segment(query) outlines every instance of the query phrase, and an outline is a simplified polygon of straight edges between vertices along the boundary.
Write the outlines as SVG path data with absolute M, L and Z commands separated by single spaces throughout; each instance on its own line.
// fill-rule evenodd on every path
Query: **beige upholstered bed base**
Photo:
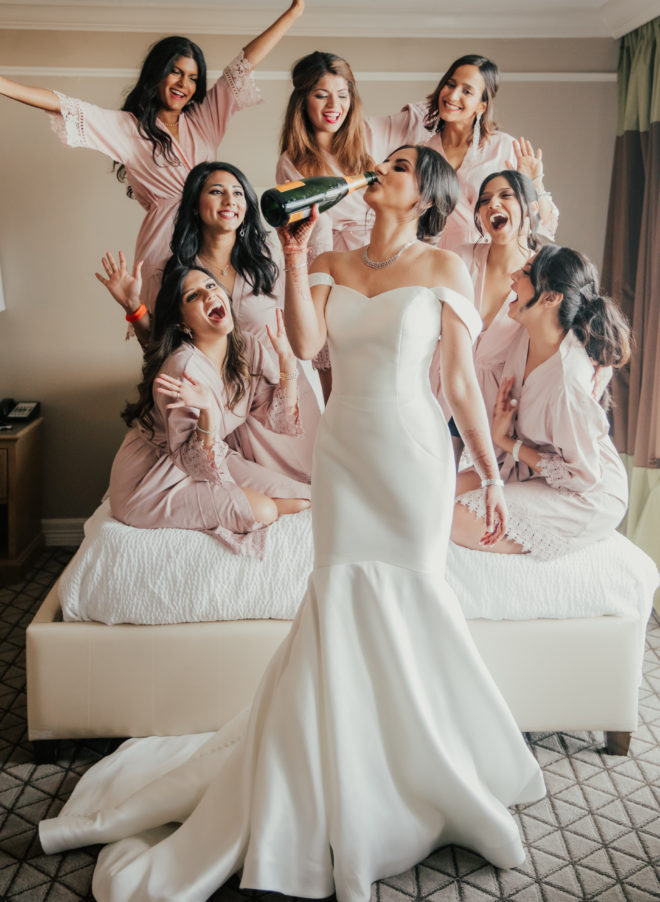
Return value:
M 289 629 L 289 621 L 259 620 L 155 626 L 107 625 L 91 622 L 62 622 L 56 585 L 46 598 L 27 631 L 27 695 L 29 738 L 34 741 L 64 738 L 127 737 L 182 734 L 215 730 L 250 702 L 268 660 Z M 618 734 L 635 730 L 642 650 L 638 618 L 609 616 L 586 619 L 511 621 L 469 620 L 470 630 L 485 661 L 523 731 L 607 731 L 611 752 Z

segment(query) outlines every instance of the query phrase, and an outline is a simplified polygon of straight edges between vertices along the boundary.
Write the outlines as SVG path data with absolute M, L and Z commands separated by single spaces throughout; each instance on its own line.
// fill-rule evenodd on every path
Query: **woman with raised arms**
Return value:
M 150 312 L 161 281 L 155 265 L 166 258 L 172 233 L 173 221 L 187 174 L 199 162 L 214 159 L 231 117 L 237 111 L 261 101 L 252 73 L 303 12 L 305 0 L 292 0 L 287 11 L 259 36 L 253 39 L 225 69 L 215 85 L 207 92 L 205 59 L 199 47 L 185 37 L 171 36 L 158 41 L 147 54 L 137 81 L 120 111 L 108 110 L 48 89 L 25 86 L 0 76 L 0 94 L 49 112 L 54 129 L 64 143 L 72 147 L 85 147 L 101 151 L 114 160 L 118 179 L 128 183 L 128 194 L 137 200 L 146 212 L 136 240 L 135 260 L 143 260 L 143 301 Z
M 209 271 L 184 265 L 170 261 L 156 302 L 152 339 L 146 351 L 138 402 L 128 404 L 122 415 L 130 428 L 115 458 L 111 473 L 109 497 L 114 518 L 139 528 L 180 528 L 204 531 L 236 553 L 262 555 L 266 534 L 263 528 L 282 515 L 309 508 L 310 487 L 247 460 L 230 448 L 225 438 L 247 420 L 255 419 L 272 430 L 295 436 L 302 432 L 298 417 L 297 364 L 289 346 L 279 312 L 275 328 L 267 333 L 278 358 L 279 376 L 272 377 L 267 351 L 257 340 L 234 324 L 228 296 Z M 139 297 L 140 281 L 119 269 L 107 279 L 121 281 L 127 290 Z

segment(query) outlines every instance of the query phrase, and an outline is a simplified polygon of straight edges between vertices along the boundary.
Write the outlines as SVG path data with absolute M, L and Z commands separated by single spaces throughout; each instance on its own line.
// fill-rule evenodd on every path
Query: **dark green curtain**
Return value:
M 632 324 L 634 345 L 631 363 L 616 375 L 613 389 L 614 402 L 613 413 L 614 440 L 628 468 L 630 479 L 630 509 L 621 530 L 656 559 L 660 566 L 660 21 L 660 16 L 622 38 L 618 70 L 618 120 L 603 266 L 603 286 L 620 305 Z
M 618 123 L 609 206 L 603 270 L 603 286 L 619 303 L 632 324 L 635 342 L 632 363 L 618 378 L 615 386 L 614 431 L 615 441 L 620 451 L 632 455 L 636 466 L 660 467 L 660 16 L 622 38 L 618 71 Z

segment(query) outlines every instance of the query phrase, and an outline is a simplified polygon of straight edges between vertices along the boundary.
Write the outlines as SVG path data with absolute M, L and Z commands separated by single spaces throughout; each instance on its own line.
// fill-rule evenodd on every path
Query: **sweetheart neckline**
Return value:
M 405 289 L 421 289 L 433 292 L 433 288 L 427 286 L 415 285 L 407 285 L 389 289 L 376 293 L 375 295 L 369 296 L 350 286 L 345 285 L 342 283 L 338 283 L 333 281 L 333 285 L 327 287 L 339 287 L 350 291 L 366 300 L 373 300 L 386 294 Z M 442 286 L 433 286 L 437 288 Z

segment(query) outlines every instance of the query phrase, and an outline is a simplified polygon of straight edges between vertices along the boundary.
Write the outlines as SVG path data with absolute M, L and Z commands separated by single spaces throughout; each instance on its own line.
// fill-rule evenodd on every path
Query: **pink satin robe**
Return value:
M 500 455 L 500 473 L 505 482 L 504 490 L 509 516 L 507 535 L 539 558 L 551 559 L 609 536 L 625 515 L 628 499 L 628 486 L 626 470 L 609 436 L 609 420 L 598 400 L 611 376 L 609 367 L 596 370 L 584 347 L 571 331 L 566 335 L 558 351 L 523 379 L 529 344 L 528 332 L 522 327 L 514 337 L 502 371 L 502 378 L 513 377 L 512 397 L 519 401 L 513 424 L 513 435 L 542 455 L 541 473 L 536 473 L 522 462 L 515 463 L 510 453 Z M 485 515 L 483 490 L 462 494 L 458 500 L 481 516 Z
M 231 116 L 239 110 L 259 102 L 261 98 L 252 75 L 252 68 L 241 51 L 207 93 L 204 101 L 183 114 L 179 120 L 179 139 L 172 138 L 172 148 L 181 165 L 176 165 L 153 159 L 153 145 L 139 134 L 135 117 L 129 112 L 103 109 L 90 103 L 57 93 L 61 104 L 61 113 L 50 115 L 51 126 L 63 142 L 71 147 L 84 147 L 98 150 L 126 167 L 128 180 L 136 199 L 146 212 L 136 240 L 135 260 L 144 259 L 142 299 L 151 313 L 161 280 L 160 263 L 168 258 L 174 220 L 186 178 L 193 167 L 199 163 L 216 159 L 218 146 L 224 136 Z
M 126 524 L 141 528 L 179 528 L 200 530 L 212 536 L 235 553 L 262 556 L 265 542 L 265 528 L 255 518 L 241 486 L 253 488 L 271 497 L 310 499 L 310 487 L 245 459 L 227 445 L 226 437 L 248 419 L 254 419 L 273 430 L 293 436 L 303 434 L 297 411 L 287 407 L 279 383 L 279 373 L 261 344 L 248 334 L 246 340 L 251 373 L 261 374 L 251 379 L 249 389 L 233 411 L 229 409 L 222 379 L 214 364 L 193 345 L 186 343 L 169 356 L 160 371 L 180 379 L 185 373 L 209 386 L 215 397 L 217 419 L 220 424 L 214 449 L 205 449 L 197 437 L 196 425 L 200 411 L 190 407 L 168 408 L 172 398 L 154 391 L 153 437 L 140 426 L 131 427 L 113 462 L 110 483 L 110 503 L 113 516 Z

